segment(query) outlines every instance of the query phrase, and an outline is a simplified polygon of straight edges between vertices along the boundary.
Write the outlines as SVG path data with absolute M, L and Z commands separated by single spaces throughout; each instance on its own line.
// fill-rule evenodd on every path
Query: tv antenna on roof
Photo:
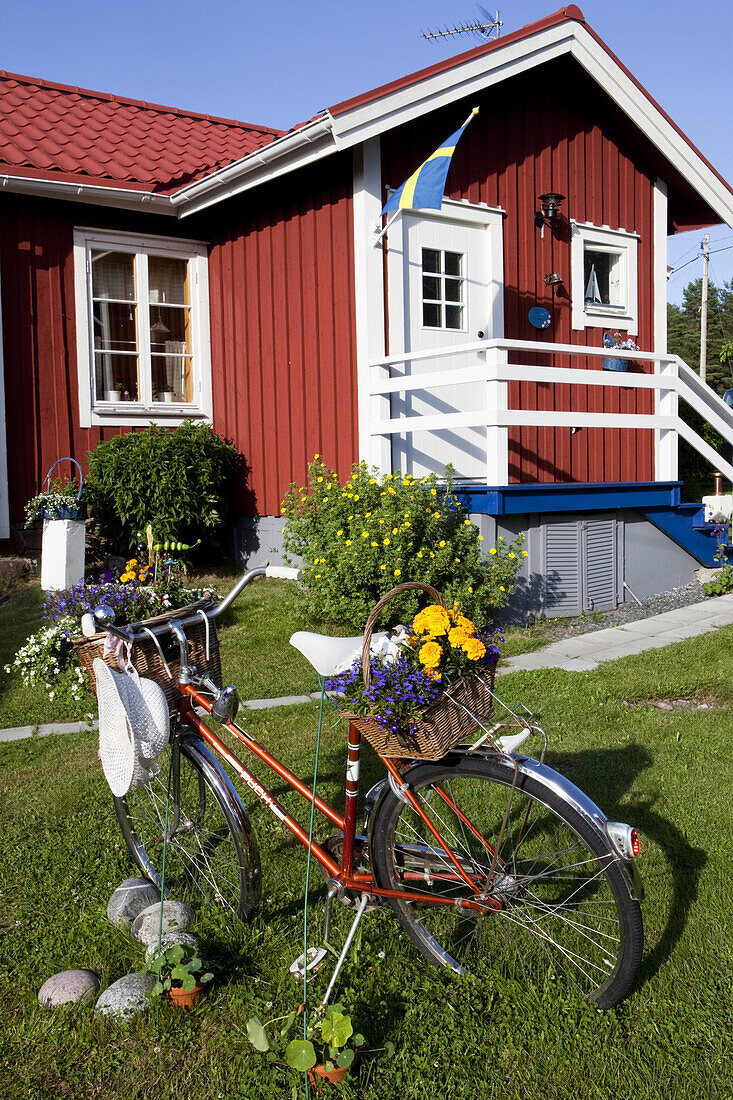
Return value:
M 500 36 L 500 29 L 503 25 L 500 19 L 500 14 L 497 9 L 494 19 L 483 7 L 479 6 L 479 10 L 481 14 L 481 19 L 461 26 L 447 27 L 443 30 L 423 32 L 422 37 L 429 40 L 455 35 L 470 34 L 478 39 L 489 40 L 494 36 L 497 40 Z

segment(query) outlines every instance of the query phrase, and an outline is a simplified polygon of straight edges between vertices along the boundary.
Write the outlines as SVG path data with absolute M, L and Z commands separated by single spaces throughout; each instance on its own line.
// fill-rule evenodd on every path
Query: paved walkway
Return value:
M 733 593 L 616 627 L 566 638 L 530 653 L 502 660 L 497 673 L 504 675 L 514 671 L 557 668 L 569 671 L 588 671 L 597 668 L 600 663 L 661 647 L 709 632 L 722 626 L 733 624 Z M 9 742 L 37 736 L 75 732 L 88 728 L 85 722 L 51 723 L 0 730 L 0 742 Z M 244 701 L 242 708 L 254 710 L 306 703 L 320 698 L 320 692 L 269 699 Z

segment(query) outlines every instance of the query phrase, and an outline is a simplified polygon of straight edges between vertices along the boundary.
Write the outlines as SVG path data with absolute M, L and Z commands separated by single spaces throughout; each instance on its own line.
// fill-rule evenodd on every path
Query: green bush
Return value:
M 484 556 L 482 549 L 483 538 L 467 517 L 453 492 L 452 471 L 448 467 L 445 482 L 439 483 L 435 475 L 419 480 L 396 472 L 381 479 L 363 463 L 354 466 L 352 475 L 343 486 L 317 455 L 309 467 L 308 487 L 290 486 L 281 510 L 285 519 L 284 544 L 287 554 L 301 556 L 310 612 L 342 621 L 360 631 L 372 607 L 384 593 L 402 581 L 426 581 L 435 587 L 449 604 L 456 599 L 465 613 L 480 622 L 487 622 L 495 610 L 506 604 L 522 560 L 522 534 L 511 545 L 503 539 Z M 383 615 L 385 623 L 411 618 L 425 599 L 411 592 L 390 604 Z
M 139 432 L 130 432 L 100 443 L 88 456 L 89 473 L 86 485 L 91 504 L 94 527 L 105 547 L 126 557 L 139 540 L 138 535 L 150 522 L 156 541 L 168 538 L 192 542 L 200 537 L 205 544 L 221 544 L 231 512 L 232 484 L 238 461 L 236 448 L 204 424 L 185 421 L 179 428 L 171 429 L 152 425 Z

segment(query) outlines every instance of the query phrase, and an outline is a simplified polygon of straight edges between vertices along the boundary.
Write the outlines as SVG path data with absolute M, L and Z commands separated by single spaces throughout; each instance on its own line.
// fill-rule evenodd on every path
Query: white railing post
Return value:
M 484 353 L 486 361 L 487 411 L 486 440 L 486 484 L 503 486 L 508 484 L 508 429 L 501 414 L 507 411 L 507 382 L 503 376 L 502 369 L 508 362 L 506 346 L 493 345 L 486 348 Z
M 678 432 L 669 428 L 655 429 L 655 481 L 678 481 Z M 676 419 L 678 415 L 678 403 L 677 382 L 678 368 L 675 358 L 659 358 L 655 364 L 655 372 L 664 380 L 669 380 L 669 386 L 655 390 L 655 416 Z

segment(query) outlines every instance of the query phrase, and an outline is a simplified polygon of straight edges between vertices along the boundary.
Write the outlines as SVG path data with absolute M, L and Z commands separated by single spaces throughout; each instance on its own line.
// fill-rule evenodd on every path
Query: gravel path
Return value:
M 641 602 L 641 606 L 632 599 L 612 611 L 596 613 L 569 618 L 559 619 L 555 622 L 550 618 L 539 623 L 543 636 L 552 641 L 618 626 L 715 598 L 705 596 L 699 583 L 696 581 L 690 584 L 651 596 Z

